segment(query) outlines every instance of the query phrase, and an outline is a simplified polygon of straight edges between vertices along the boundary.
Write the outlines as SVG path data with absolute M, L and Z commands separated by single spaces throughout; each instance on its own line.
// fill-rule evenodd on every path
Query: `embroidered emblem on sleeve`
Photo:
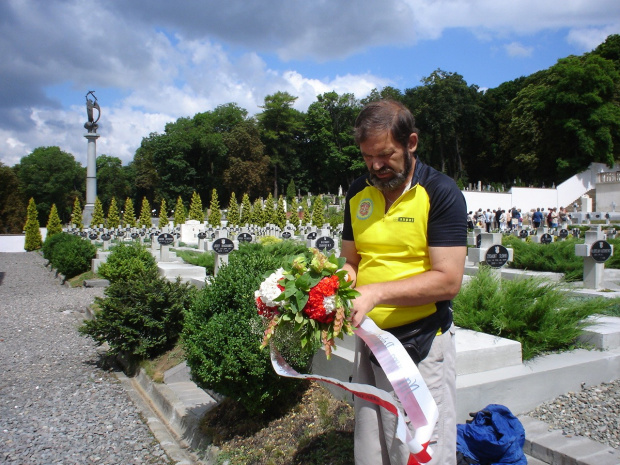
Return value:
M 361 220 L 364 220 L 370 217 L 372 213 L 373 209 L 373 204 L 371 199 L 364 199 L 360 202 L 357 213 L 357 218 Z

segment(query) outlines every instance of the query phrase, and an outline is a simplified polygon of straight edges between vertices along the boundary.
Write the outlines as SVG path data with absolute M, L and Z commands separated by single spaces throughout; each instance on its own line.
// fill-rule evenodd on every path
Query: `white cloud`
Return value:
M 567 41 L 577 47 L 584 52 L 588 52 L 594 49 L 600 44 L 611 34 L 615 34 L 620 33 L 620 19 L 615 25 L 601 28 L 584 28 L 574 29 L 570 31 L 567 37 Z
M 518 42 L 512 42 L 503 46 L 507 54 L 512 57 L 528 57 L 532 55 L 533 51 L 533 47 L 524 46 L 524 45 Z

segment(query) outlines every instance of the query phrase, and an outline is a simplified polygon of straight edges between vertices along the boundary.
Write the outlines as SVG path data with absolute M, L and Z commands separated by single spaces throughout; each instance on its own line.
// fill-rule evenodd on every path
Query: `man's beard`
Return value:
M 393 191 L 402 186 L 407 180 L 412 168 L 412 155 L 408 153 L 405 159 L 405 164 L 403 172 L 397 172 L 388 167 L 384 167 L 380 170 L 377 171 L 370 168 L 370 180 L 374 186 L 383 191 Z M 395 176 L 389 179 L 382 179 L 377 176 L 377 174 L 391 173 Z

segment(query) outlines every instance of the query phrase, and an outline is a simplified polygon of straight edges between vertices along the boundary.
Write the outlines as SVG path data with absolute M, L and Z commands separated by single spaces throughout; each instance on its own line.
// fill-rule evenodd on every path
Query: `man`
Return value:
M 401 339 L 420 371 L 439 408 L 439 419 L 434 431 L 431 446 L 434 452 L 432 464 L 450 465 L 456 463 L 455 385 L 456 381 L 454 331 L 450 301 L 460 290 L 466 255 L 466 228 L 467 212 L 464 197 L 452 179 L 429 167 L 416 158 L 418 136 L 414 118 L 407 108 L 395 101 L 383 100 L 368 104 L 360 113 L 355 124 L 355 138 L 370 173 L 354 181 L 347 194 L 341 256 L 346 258 L 345 267 L 361 295 L 353 301 L 352 324 L 357 327 L 366 316 Z M 394 438 L 395 416 L 373 404 L 356 398 L 355 465 L 406 464 L 409 457 L 407 447 Z M 355 364 L 355 382 L 369 384 L 393 392 L 390 383 L 365 344 L 357 337 Z
M 536 208 L 538 209 L 533 213 L 532 218 L 533 228 L 537 229 L 541 226 L 544 218 L 540 208 Z

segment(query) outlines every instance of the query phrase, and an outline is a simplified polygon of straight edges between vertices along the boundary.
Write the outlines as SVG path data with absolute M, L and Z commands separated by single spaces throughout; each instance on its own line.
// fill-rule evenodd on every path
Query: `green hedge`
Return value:
M 43 249 L 44 257 L 48 259 L 54 268 L 68 279 L 83 273 L 91 269 L 92 264 L 92 260 L 96 255 L 96 248 L 90 242 L 72 234 L 62 233 L 55 234 L 47 238 L 43 245 Z

